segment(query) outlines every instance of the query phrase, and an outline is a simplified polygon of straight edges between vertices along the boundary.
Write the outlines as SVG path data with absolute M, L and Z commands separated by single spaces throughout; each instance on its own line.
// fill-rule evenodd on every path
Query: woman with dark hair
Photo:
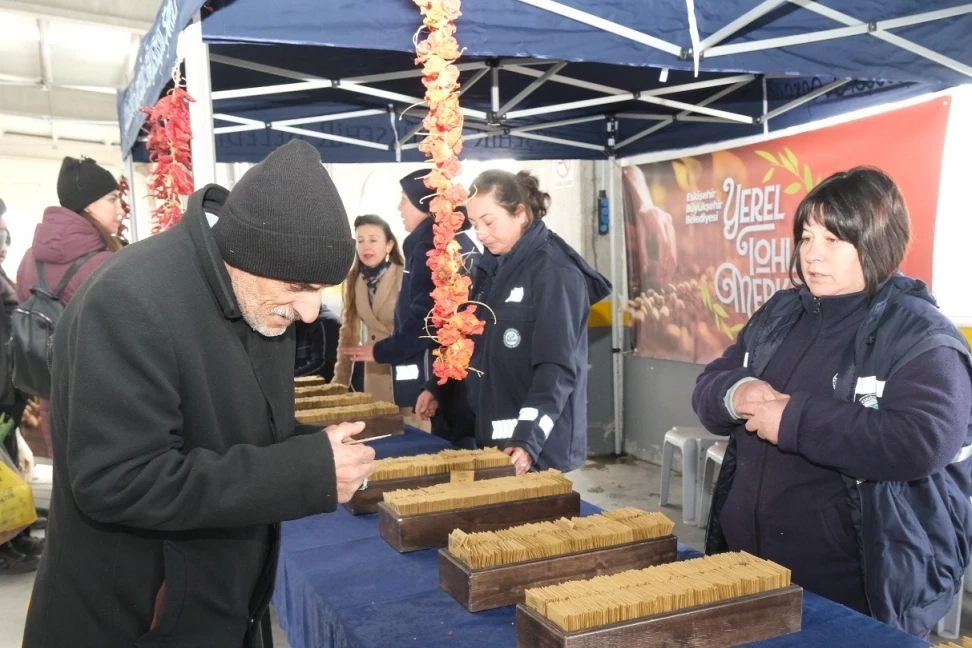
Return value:
M 399 208 L 407 235 L 403 243 L 404 275 L 394 314 L 394 331 L 388 338 L 345 349 L 344 353 L 353 361 L 389 365 L 393 382 L 394 402 L 411 413 L 426 381 L 432 377 L 433 350 L 436 346 L 433 328 L 428 320 L 434 304 L 431 294 L 434 289 L 431 269 L 427 265 L 428 253 L 434 249 L 433 219 L 430 209 L 430 202 L 435 193 L 426 187 L 424 179 L 430 172 L 427 168 L 407 174 L 400 180 L 401 196 Z M 412 416 L 408 423 L 454 442 L 458 440 L 452 429 L 441 416 L 433 420 L 431 426 L 420 418 Z M 466 225 L 457 237 L 468 265 L 472 266 L 478 251 L 472 239 L 465 234 Z
M 404 260 L 397 241 L 388 223 L 377 215 L 366 215 L 355 218 L 354 227 L 357 244 L 357 253 L 344 285 L 344 309 L 338 344 L 339 354 L 333 383 L 350 385 L 353 365 L 351 358 L 342 352 L 365 343 L 372 344 L 390 337 L 394 329 L 394 316 L 403 278 Z M 367 361 L 364 370 L 364 389 L 378 400 L 394 402 L 391 366 Z
M 925 636 L 947 611 L 969 561 L 972 538 L 972 455 L 970 353 L 966 339 L 938 309 L 925 284 L 897 272 L 909 243 L 910 223 L 904 200 L 893 180 L 878 169 L 861 167 L 830 176 L 808 194 L 798 208 L 794 226 L 793 289 L 778 292 L 751 318 L 735 343 L 701 373 L 693 395 L 693 407 L 707 429 L 730 438 L 709 518 L 706 553 L 745 550 L 791 568 L 794 581 L 807 589 L 919 636 Z
M 588 358 L 587 323 L 592 305 L 610 294 L 611 284 L 585 262 L 567 243 L 548 229 L 542 220 L 550 207 L 550 196 L 541 190 L 537 178 L 527 172 L 512 173 L 495 170 L 483 172 L 471 185 L 467 214 L 486 250 L 473 275 L 472 300 L 489 307 L 479 307 L 478 316 L 487 323 L 484 334 L 476 338 L 471 366 L 475 369 L 462 383 L 448 383 L 446 392 L 430 381 L 417 404 L 417 412 L 428 417 L 442 404 L 456 408 L 458 399 L 469 409 L 472 432 L 478 446 L 498 446 L 510 455 L 518 475 L 533 468 L 569 471 L 580 467 L 587 458 L 587 390 Z
M 64 157 L 57 182 L 57 192 L 60 205 L 49 207 L 45 210 L 42 221 L 35 230 L 32 246 L 23 257 L 17 273 L 17 297 L 22 303 L 31 297 L 31 289 L 39 285 L 42 270 L 48 287 L 55 288 L 76 262 L 83 260 L 61 293 L 56 297 L 66 305 L 84 281 L 122 245 L 115 236 L 124 216 L 117 179 L 92 159 Z M 51 456 L 51 449 L 49 400 L 41 400 L 41 430 Z

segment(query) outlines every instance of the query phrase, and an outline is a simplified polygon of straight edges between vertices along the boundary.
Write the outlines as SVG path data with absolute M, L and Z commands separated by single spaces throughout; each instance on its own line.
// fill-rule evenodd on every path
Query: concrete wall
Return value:
M 700 426 L 691 406 L 691 396 L 696 380 L 703 367 L 698 365 L 628 356 L 625 360 L 624 385 L 624 445 L 626 454 L 657 463 L 661 462 L 661 447 L 665 432 L 675 426 Z

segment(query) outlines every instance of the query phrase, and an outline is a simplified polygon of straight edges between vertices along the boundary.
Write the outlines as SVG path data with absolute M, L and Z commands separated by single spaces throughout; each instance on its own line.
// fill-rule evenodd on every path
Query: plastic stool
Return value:
M 705 454 L 699 487 L 698 507 L 696 511 L 696 518 L 698 526 L 702 528 L 706 527 L 714 486 L 714 481 L 716 472 L 715 468 L 716 464 L 721 467 L 728 442 L 720 441 L 711 445 Z
M 665 434 L 663 443 L 660 505 L 665 507 L 668 503 L 673 454 L 676 447 L 680 449 L 682 460 L 683 522 L 694 523 L 697 506 L 697 483 L 700 470 L 700 458 L 711 445 L 724 438 L 712 434 L 702 428 L 686 427 L 674 427 Z
M 951 605 L 948 611 L 942 619 L 937 622 L 936 633 L 939 637 L 950 640 L 958 640 L 961 630 L 961 620 L 965 578 L 963 577 L 962 582 L 956 594 L 953 598 Z

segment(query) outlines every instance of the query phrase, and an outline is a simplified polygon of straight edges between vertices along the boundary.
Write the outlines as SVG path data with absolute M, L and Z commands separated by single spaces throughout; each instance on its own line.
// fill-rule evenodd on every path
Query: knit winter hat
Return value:
M 400 183 L 402 190 L 414 206 L 424 213 L 431 214 L 431 195 L 435 193 L 425 185 L 424 180 L 430 173 L 430 169 L 421 169 L 408 174 L 401 179 Z
M 345 279 L 355 256 L 355 244 L 346 212 L 338 192 L 324 167 L 317 149 L 303 140 L 291 140 L 246 172 L 230 192 L 212 232 L 224 261 L 234 267 L 254 275 L 290 282 L 337 285 Z
M 425 169 L 421 169 L 407 175 L 399 181 L 403 191 L 414 206 L 425 214 L 431 214 L 431 201 L 435 192 L 428 188 L 424 182 L 424 178 L 429 175 L 429 170 Z M 465 216 L 468 214 L 465 206 L 457 206 L 456 210 Z
M 57 192 L 60 205 L 79 214 L 89 205 L 97 201 L 110 193 L 119 189 L 118 181 L 111 173 L 97 164 L 93 159 L 87 158 L 76 159 L 68 156 L 64 158 L 59 174 L 57 184 Z

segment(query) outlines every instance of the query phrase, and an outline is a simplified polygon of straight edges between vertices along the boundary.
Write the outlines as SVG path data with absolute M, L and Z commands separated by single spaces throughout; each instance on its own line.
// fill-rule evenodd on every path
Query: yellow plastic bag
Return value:
M 0 452 L 1 459 L 0 464 L 0 538 L 8 532 L 19 531 L 35 522 L 37 518 L 33 492 L 30 486 L 10 464 L 5 452 Z

